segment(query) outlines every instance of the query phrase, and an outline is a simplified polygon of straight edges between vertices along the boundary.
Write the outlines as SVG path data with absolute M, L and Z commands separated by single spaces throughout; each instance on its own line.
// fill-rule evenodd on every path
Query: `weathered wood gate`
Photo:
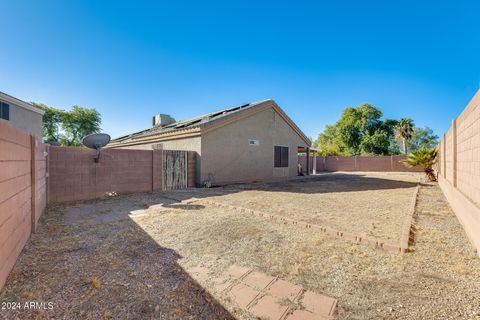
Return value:
M 188 184 L 188 164 L 187 151 L 163 150 L 163 190 L 170 190 L 187 188 Z

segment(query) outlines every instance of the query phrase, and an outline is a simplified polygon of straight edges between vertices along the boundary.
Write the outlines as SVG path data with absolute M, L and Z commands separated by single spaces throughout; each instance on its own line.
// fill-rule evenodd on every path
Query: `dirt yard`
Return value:
M 233 192 L 229 194 L 210 198 L 214 201 L 261 211 L 290 218 L 295 220 L 333 228 L 337 230 L 348 232 L 364 237 L 374 237 L 394 244 L 398 244 L 407 212 L 413 197 L 415 188 L 422 176 L 418 174 L 386 173 L 382 174 L 370 173 L 361 173 L 349 174 L 335 173 L 333 174 L 323 174 L 315 178 L 311 177 L 294 181 L 263 184 L 237 185 L 225 188 L 225 192 L 241 190 L 241 192 Z
M 261 187 L 278 199 L 285 190 L 275 190 L 276 183 L 260 186 L 237 185 L 227 190 L 188 191 L 124 196 L 106 200 L 51 207 L 42 218 L 39 230 L 30 240 L 0 294 L 0 302 L 15 302 L 36 301 L 53 302 L 53 309 L 44 311 L 14 310 L 0 310 L 0 316 L 6 319 L 35 317 L 73 319 L 123 318 L 138 319 L 216 319 L 251 318 L 249 314 L 236 307 L 220 291 L 186 271 L 198 267 L 206 267 L 218 274 L 233 265 L 245 267 L 286 280 L 310 290 L 338 299 L 335 319 L 475 319 L 480 317 L 480 261 L 438 187 L 432 184 L 423 184 L 418 195 L 414 252 L 401 255 L 343 241 L 315 231 L 272 222 L 266 219 L 205 204 L 203 198 L 238 202 L 244 192 L 260 192 Z M 361 200 L 361 196 L 350 197 L 354 192 L 374 193 L 368 199 L 385 199 L 383 192 L 393 195 L 409 191 L 419 176 L 407 174 L 395 179 L 392 193 L 381 180 L 392 180 L 391 176 L 351 175 L 352 185 L 348 187 L 348 175 L 326 179 L 328 187 L 320 188 L 314 180 L 289 182 L 296 195 L 310 195 L 320 202 L 317 207 L 324 208 L 322 195 L 344 194 L 337 197 L 339 206 Z M 193 197 L 201 199 L 192 203 L 180 203 L 173 199 L 188 199 Z M 356 212 L 348 220 L 362 219 L 362 215 Z M 376 218 L 364 206 L 363 211 L 369 218 Z M 309 218 L 306 210 L 300 206 L 302 217 Z M 325 197 L 329 207 L 334 205 L 332 198 Z M 320 211 L 314 211 L 313 217 L 320 219 Z M 387 203 L 392 212 L 395 205 Z

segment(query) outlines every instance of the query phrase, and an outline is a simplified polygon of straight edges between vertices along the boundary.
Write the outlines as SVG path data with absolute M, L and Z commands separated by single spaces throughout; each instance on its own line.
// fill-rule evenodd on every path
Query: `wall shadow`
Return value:
M 283 182 L 257 183 L 251 186 L 239 184 L 237 187 L 243 190 L 249 190 L 282 191 L 304 193 L 319 193 L 342 192 L 368 191 L 375 190 L 398 189 L 415 187 L 417 183 L 413 182 L 373 177 L 369 177 L 359 174 L 333 173 L 329 173 L 316 176 L 312 176 Z M 235 185 L 225 187 L 226 189 L 235 188 Z
M 195 189 L 164 192 L 162 195 L 179 201 L 184 201 L 193 197 L 198 198 L 208 198 L 208 197 L 235 193 L 245 191 L 254 190 L 270 192 L 285 192 L 292 193 L 313 194 L 366 191 L 399 189 L 412 188 L 416 186 L 417 182 L 404 181 L 374 177 L 369 177 L 364 175 L 356 174 L 337 173 L 329 174 L 331 173 L 285 181 L 242 183 L 225 185 L 212 188 L 201 188 Z
M 318 193 L 343 192 L 411 188 L 416 186 L 415 182 L 401 181 L 354 174 L 335 173 L 284 181 L 262 183 L 236 184 L 207 189 L 193 189 L 125 195 L 104 199 L 73 202 L 50 206 L 43 216 L 37 233 L 32 236 L 23 251 L 0 294 L 0 301 L 25 301 L 53 302 L 52 310 L 2 310 L 1 316 L 7 318 L 24 318 L 40 316 L 71 319 L 82 318 L 162 319 L 236 319 L 222 305 L 179 265 L 178 260 L 182 258 L 177 252 L 158 243 L 130 218 L 131 212 L 155 209 L 160 215 L 163 210 L 181 209 L 199 210 L 205 207 L 188 201 L 194 198 L 203 198 L 251 190 L 313 194 Z M 98 279 L 99 287 L 95 288 L 93 279 Z
M 7 319 L 37 317 L 72 319 L 99 319 L 103 318 L 124 319 L 236 319 L 224 307 L 177 263 L 182 257 L 175 251 L 159 244 L 131 219 L 122 216 L 115 220 L 104 221 L 93 219 L 94 213 L 85 219 L 70 219 L 66 210 L 86 206 L 86 211 L 93 210 L 89 203 L 76 203 L 65 206 L 51 206 L 43 216 L 38 231 L 28 242 L 0 294 L 0 301 L 18 301 L 22 303 L 27 301 L 52 302 L 54 308 L 45 310 L 1 310 L 1 316 Z M 112 199 L 109 204 L 118 204 L 118 199 Z M 100 202 L 94 200 L 94 205 Z

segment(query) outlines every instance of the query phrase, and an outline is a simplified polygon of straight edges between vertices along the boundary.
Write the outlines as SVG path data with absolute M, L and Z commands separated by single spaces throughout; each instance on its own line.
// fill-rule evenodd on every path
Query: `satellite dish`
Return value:
M 94 133 L 96 134 L 91 134 L 84 137 L 82 141 L 85 146 L 92 149 L 95 149 L 97 152 L 94 158 L 95 162 L 98 162 L 100 157 L 100 149 L 109 143 L 111 138 L 109 134 L 103 133 Z

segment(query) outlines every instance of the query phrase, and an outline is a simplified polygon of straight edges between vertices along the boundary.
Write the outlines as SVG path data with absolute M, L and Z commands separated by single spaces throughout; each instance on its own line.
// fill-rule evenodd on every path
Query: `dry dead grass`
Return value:
M 91 283 L 93 288 L 98 289 L 101 287 L 101 283 L 100 280 L 96 277 L 92 277 L 91 279 Z
M 266 213 L 278 215 L 304 222 L 325 226 L 364 237 L 375 237 L 395 245 L 399 243 L 402 229 L 416 186 L 422 175 L 407 173 L 389 173 L 385 174 L 371 173 L 364 173 L 346 174 L 336 173 L 334 174 L 323 174 L 315 178 L 311 177 L 292 181 L 261 184 L 235 185 L 224 189 L 225 195 L 208 198 L 213 201 L 261 211 Z M 233 188 L 241 191 L 228 192 Z
M 449 208 L 438 187 L 427 185 L 421 188 L 418 201 L 417 231 L 414 245 L 416 252 L 403 255 L 397 255 L 337 240 L 310 230 L 296 228 L 234 211 L 202 205 L 175 205 L 172 200 L 161 198 L 161 194 L 138 195 L 82 204 L 76 207 L 52 207 L 44 216 L 38 233 L 33 236 L 15 267 L 0 295 L 0 301 L 27 300 L 54 301 L 55 308 L 41 313 L 10 311 L 0 313 L 4 318 L 49 317 L 75 319 L 123 318 L 140 319 L 163 318 L 172 319 L 224 319 L 247 317 L 242 311 L 229 304 L 225 297 L 213 288 L 198 283 L 184 271 L 190 267 L 205 266 L 219 273 L 232 264 L 251 268 L 293 282 L 311 290 L 335 297 L 339 300 L 337 319 L 350 319 L 401 318 L 406 319 L 471 319 L 476 317 L 480 308 L 480 261 L 471 249 L 460 225 Z M 124 208 L 130 208 L 132 203 L 139 208 L 162 203 L 160 207 L 151 207 L 145 214 L 129 218 L 124 215 Z M 93 276 L 101 280 L 101 287 L 93 289 Z M 93 204 L 100 204 L 101 211 L 96 212 Z M 113 219 L 117 207 L 120 219 Z

